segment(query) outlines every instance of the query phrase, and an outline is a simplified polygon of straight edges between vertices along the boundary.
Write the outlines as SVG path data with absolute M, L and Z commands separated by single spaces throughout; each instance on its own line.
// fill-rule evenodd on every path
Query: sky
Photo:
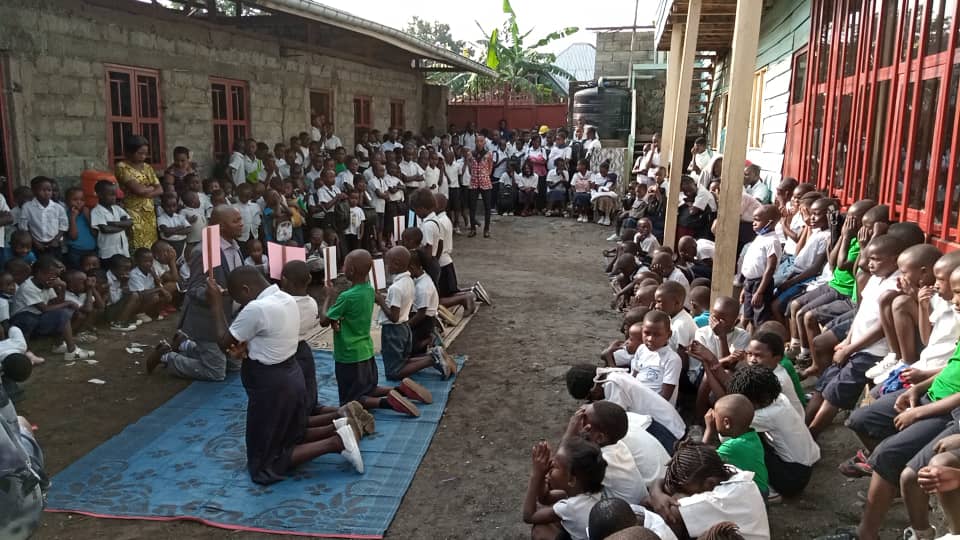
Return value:
M 429 21 L 434 20 L 449 24 L 454 38 L 469 41 L 482 40 L 482 35 L 476 21 L 486 30 L 500 27 L 507 17 L 502 11 L 500 0 L 457 1 L 445 0 L 318 0 L 324 4 L 385 25 L 403 29 L 414 15 Z M 571 44 L 584 42 L 595 44 L 595 33 L 584 29 L 590 27 L 630 26 L 633 22 L 635 0 L 589 0 L 589 2 L 528 0 L 512 0 L 511 4 L 517 17 L 521 32 L 534 28 L 530 38 L 531 43 L 552 31 L 571 26 L 579 27 L 580 31 L 561 40 L 557 40 L 544 48 L 545 52 L 560 53 Z M 639 0 L 638 25 L 652 24 L 659 0 Z

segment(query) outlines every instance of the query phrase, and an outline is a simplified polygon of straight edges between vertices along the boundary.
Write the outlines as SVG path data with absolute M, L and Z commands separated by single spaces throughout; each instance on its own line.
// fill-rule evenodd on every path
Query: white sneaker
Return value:
M 344 450 L 340 453 L 356 470 L 359 473 L 363 474 L 364 468 L 362 458 L 355 435 L 352 429 L 348 424 L 336 430 L 344 446 Z
M 909 527 L 904 530 L 902 536 L 903 540 L 920 540 L 931 539 L 936 538 L 936 527 L 931 527 L 929 535 L 925 535 L 922 538 L 913 527 Z
M 94 352 L 82 349 L 80 347 L 76 347 L 72 352 L 64 352 L 64 360 L 67 361 L 90 359 L 94 357 Z
M 892 352 L 888 354 L 879 362 L 865 372 L 866 377 L 873 380 L 878 384 L 883 382 L 894 368 L 900 363 L 896 356 L 896 354 Z
M 65 342 L 61 342 L 60 344 L 52 348 L 51 352 L 54 354 L 63 354 L 67 352 L 67 346 Z
M 343 417 L 345 418 L 335 418 L 333 421 L 334 428 L 338 430 L 344 426 L 348 426 L 348 422 L 347 418 Z
M 609 242 L 615 241 L 620 237 L 615 233 L 608 236 L 606 240 Z
M 139 323 L 148 323 L 153 321 L 153 318 L 144 313 L 136 314 L 136 318 Z
M 130 322 L 131 323 L 117 321 L 110 323 L 110 329 L 116 331 L 127 332 L 135 330 L 138 326 L 137 324 Z

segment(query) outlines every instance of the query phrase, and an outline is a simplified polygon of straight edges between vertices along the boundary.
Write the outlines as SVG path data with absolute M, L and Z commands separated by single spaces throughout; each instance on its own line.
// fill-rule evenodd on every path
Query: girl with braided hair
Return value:
M 523 521 L 533 525 L 531 537 L 535 539 L 552 540 L 559 538 L 568 538 L 572 540 L 588 540 L 587 531 L 590 511 L 602 496 L 603 481 L 607 465 L 597 445 L 579 437 L 565 438 L 553 456 L 548 442 L 542 441 L 532 448 L 532 470 L 523 507 Z
M 753 473 L 742 471 L 725 464 L 715 449 L 708 445 L 687 440 L 678 445 L 662 480 L 655 482 L 651 490 L 650 503 L 654 510 L 662 516 L 680 538 L 698 538 L 718 523 L 727 521 L 737 524 L 744 540 L 769 540 L 770 536 L 766 510 L 763 498 L 753 479 Z

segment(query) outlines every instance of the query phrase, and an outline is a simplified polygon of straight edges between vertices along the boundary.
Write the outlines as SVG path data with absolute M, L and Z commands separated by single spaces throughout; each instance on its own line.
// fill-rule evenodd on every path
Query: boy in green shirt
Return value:
M 374 348 L 370 332 L 375 296 L 375 291 L 368 281 L 368 276 L 374 262 L 369 252 L 361 249 L 350 252 L 345 258 L 343 271 L 352 286 L 338 296 L 333 306 L 329 305 L 335 291 L 330 281 L 326 282 L 324 303 L 318 320 L 322 326 L 332 326 L 334 331 L 334 352 L 335 368 L 340 404 L 358 401 L 367 409 L 384 408 L 412 416 L 419 416 L 419 409 L 404 396 L 422 400 L 430 395 L 426 389 L 410 379 L 403 379 L 397 388 L 378 386 L 378 370 L 374 357 Z
M 739 394 L 729 394 L 717 400 L 713 407 L 705 416 L 705 426 L 703 442 L 709 444 L 716 433 L 724 438 L 717 451 L 723 461 L 740 469 L 754 473 L 754 481 L 765 498 L 769 492 L 768 481 L 768 474 L 764 458 L 764 448 L 756 431 L 750 427 L 754 417 L 754 408 L 749 399 Z

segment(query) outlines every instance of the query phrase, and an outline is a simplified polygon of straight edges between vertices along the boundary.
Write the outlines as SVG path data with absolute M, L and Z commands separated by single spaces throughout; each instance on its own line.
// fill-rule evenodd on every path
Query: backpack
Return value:
M 340 201 L 335 204 L 332 212 L 333 216 L 332 224 L 333 224 L 335 230 L 339 232 L 345 230 L 349 227 L 351 210 L 348 201 Z M 331 212 L 327 212 L 328 216 Z

